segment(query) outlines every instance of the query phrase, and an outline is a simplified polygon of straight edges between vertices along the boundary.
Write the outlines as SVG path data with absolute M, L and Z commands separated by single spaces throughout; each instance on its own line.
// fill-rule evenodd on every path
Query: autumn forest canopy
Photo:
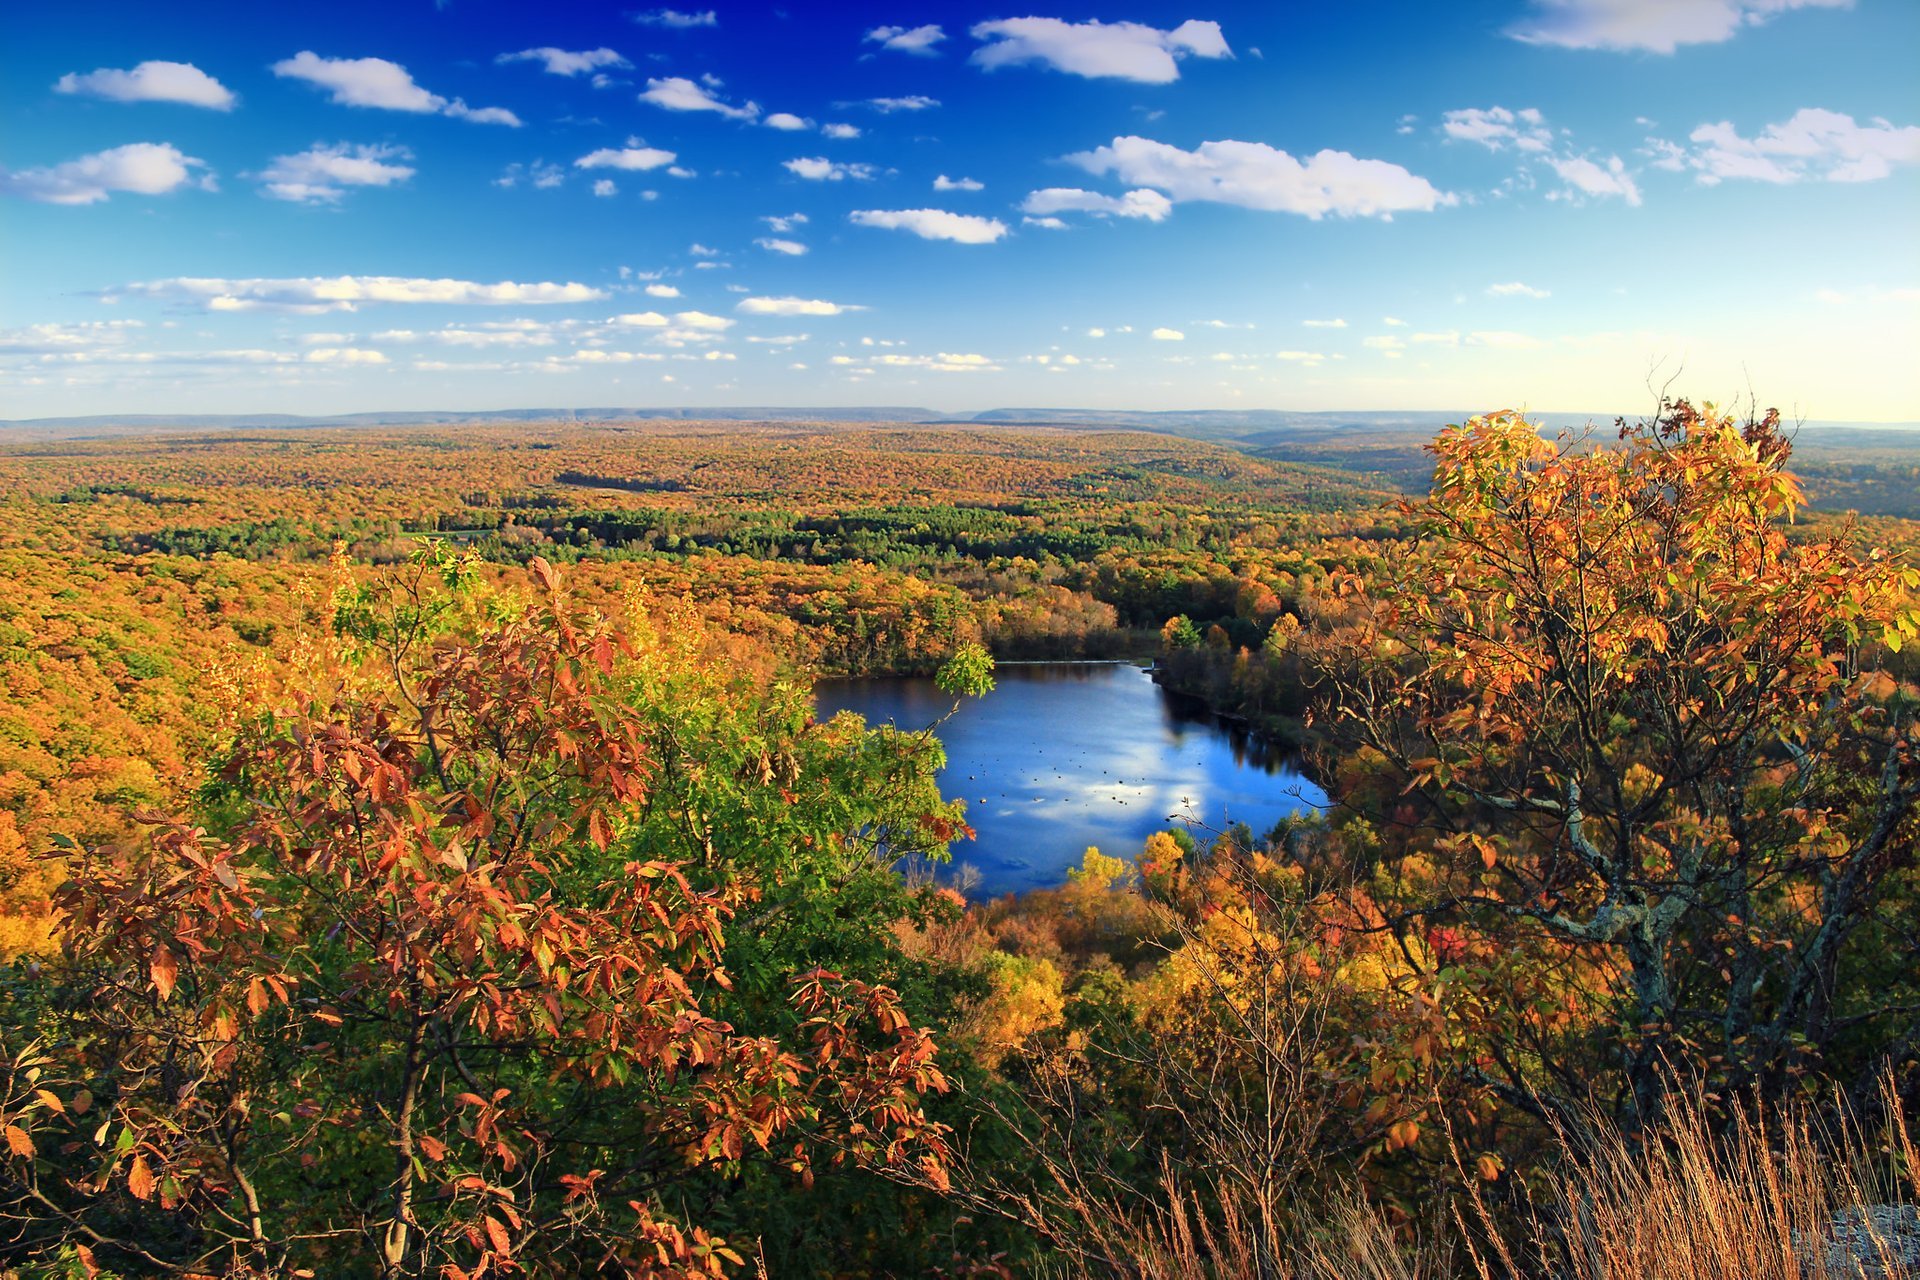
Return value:
M 1414 438 L 1361 432 L 1216 443 L 1139 430 L 943 424 L 612 422 L 0 437 L 0 1276 L 1134 1276 L 1911 1276 L 1920 1265 L 1920 863 L 1920 525 L 1910 441 L 1798 434 L 1777 415 L 1665 399 L 1646 417 L 1560 434 L 1497 411 Z M 942 727 L 819 717 L 817 677 L 931 674 L 954 706 L 995 693 L 995 662 L 1088 658 L 1151 662 L 1156 679 L 1298 757 L 1333 802 L 1264 831 L 1171 824 L 1136 847 L 1092 848 L 1059 886 L 993 899 L 956 888 L 949 859 L 973 837 L 967 797 L 942 793 Z

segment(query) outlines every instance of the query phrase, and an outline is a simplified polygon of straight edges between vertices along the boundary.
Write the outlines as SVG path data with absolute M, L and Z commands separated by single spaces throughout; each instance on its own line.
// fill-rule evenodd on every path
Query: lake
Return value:
M 1258 837 L 1291 812 L 1326 803 L 1325 792 L 1298 772 L 1292 760 L 1154 683 L 1145 669 L 1127 663 L 1033 663 L 998 665 L 994 693 L 968 700 L 938 732 L 949 761 L 939 778 L 943 795 L 964 800 L 977 838 L 953 845 L 954 864 L 971 865 L 981 877 L 975 894 L 994 895 L 1062 884 L 1089 844 L 1131 860 L 1151 832 L 1194 820 L 1210 831 L 1245 821 Z M 951 708 L 953 700 L 927 678 L 822 679 L 814 689 L 820 717 L 853 710 L 875 725 L 890 722 L 903 729 L 922 730 Z

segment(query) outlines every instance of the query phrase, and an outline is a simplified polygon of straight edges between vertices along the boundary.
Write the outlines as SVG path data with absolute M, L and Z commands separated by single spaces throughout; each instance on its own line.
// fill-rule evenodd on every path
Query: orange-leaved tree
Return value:
M 359 659 L 326 666 L 284 711 L 262 715 L 242 733 L 195 819 L 151 818 L 152 838 L 134 848 L 72 851 L 61 906 L 69 955 L 45 975 L 54 989 L 34 1043 L 9 1045 L 0 1073 L 8 1154 L 0 1182 L 6 1254 L 144 1274 L 447 1276 L 611 1274 L 664 1277 L 719 1275 L 736 1251 L 672 1212 L 671 1186 L 689 1172 L 762 1160 L 808 1179 L 815 1158 L 910 1165 L 937 1182 L 945 1147 L 919 1098 L 945 1088 L 931 1036 L 908 1021 L 892 991 L 819 969 L 793 978 L 790 1016 L 779 1034 L 747 1036 L 702 1009 L 727 984 L 721 928 L 734 903 L 726 883 L 696 887 L 677 865 L 630 856 L 629 834 L 653 796 L 662 767 L 622 689 L 625 638 L 568 602 L 553 570 L 536 560 L 537 605 L 472 605 L 473 565 L 438 552 L 379 589 L 343 593 L 339 621 Z
M 1515 412 L 1475 418 L 1438 436 L 1432 495 L 1409 509 L 1423 529 L 1399 583 L 1348 583 L 1340 629 L 1314 641 L 1322 717 L 1343 791 L 1363 820 L 1346 822 L 1347 840 L 1397 933 L 1430 941 L 1457 1016 L 1482 1032 L 1471 1072 L 1529 1108 L 1602 1100 L 1634 1123 L 1654 1118 L 1669 1068 L 1695 1070 L 1720 1083 L 1781 1088 L 1810 1070 L 1840 1072 L 1915 1051 L 1913 970 L 1896 958 L 1914 945 L 1920 788 L 1915 692 L 1876 668 L 1873 656 L 1915 641 L 1914 570 L 1838 536 L 1796 537 L 1789 523 L 1802 498 L 1776 414 L 1744 422 L 1680 401 L 1622 432 L 1617 446 L 1544 438 Z

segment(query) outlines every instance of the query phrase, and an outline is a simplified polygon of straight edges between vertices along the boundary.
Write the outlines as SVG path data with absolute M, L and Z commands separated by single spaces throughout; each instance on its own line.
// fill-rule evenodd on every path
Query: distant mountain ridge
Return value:
M 681 406 L 536 408 L 477 411 L 383 411 L 330 415 L 254 414 L 135 414 L 0 420 L 0 434 L 59 435 L 95 431 L 121 432 L 448 424 L 530 421 L 591 422 L 670 421 L 819 422 L 1050 426 L 1141 429 L 1225 442 L 1244 442 L 1276 431 L 1288 435 L 1356 431 L 1433 431 L 1443 424 L 1465 420 L 1472 410 L 1122 410 L 1046 407 L 1008 407 L 958 414 L 911 406 L 814 407 L 770 406 L 706 408 Z M 1550 429 L 1577 429 L 1589 423 L 1602 426 L 1613 422 L 1614 413 L 1529 412 L 1529 416 Z M 1877 432 L 1889 429 L 1920 429 L 1920 423 L 1809 422 L 1803 425 L 1824 430 L 1841 428 Z

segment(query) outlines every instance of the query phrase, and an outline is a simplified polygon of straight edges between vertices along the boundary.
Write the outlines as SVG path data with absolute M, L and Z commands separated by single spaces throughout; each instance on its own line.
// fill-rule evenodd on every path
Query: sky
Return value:
M 673 9 L 474 0 L 337 0 L 327 6 L 72 1 L 9 6 L 0 70 L 0 417 L 630 406 L 921 406 L 954 413 L 991 407 L 1645 410 L 1658 388 L 1722 403 L 1749 398 L 1815 420 L 1920 421 L 1920 4 L 1910 0 L 1342 0 L 1338 3 L 731 4 Z

